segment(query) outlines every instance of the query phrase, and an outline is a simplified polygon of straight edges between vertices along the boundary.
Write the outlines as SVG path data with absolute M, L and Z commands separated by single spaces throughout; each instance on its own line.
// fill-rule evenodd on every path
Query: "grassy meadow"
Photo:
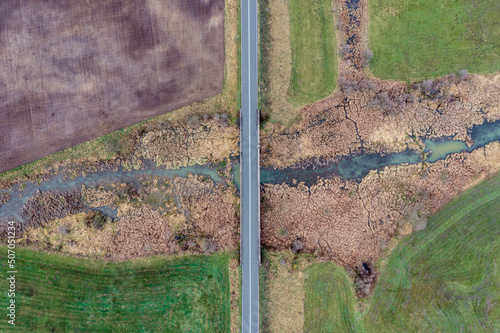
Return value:
M 457 332 L 461 331 L 476 332 L 500 332 L 500 273 L 496 265 L 500 262 L 500 174 L 497 174 L 454 199 L 439 212 L 431 217 L 426 230 L 418 232 L 403 240 L 391 254 L 382 268 L 379 282 L 375 290 L 369 309 L 364 318 L 366 330 L 376 332 Z
M 500 7 L 497 0 L 482 0 L 476 1 L 460 0 L 369 0 L 369 44 L 374 55 L 370 67 L 374 75 L 382 79 L 389 79 L 409 81 L 445 75 L 460 70 L 465 70 L 476 73 L 487 73 L 500 71 Z
M 307 268 L 307 272 L 308 276 L 305 282 L 304 321 L 304 332 L 310 333 L 317 332 L 356 332 L 360 330 L 360 324 L 355 315 L 355 305 L 354 288 L 345 270 L 338 266 L 331 263 L 322 263 L 320 264 L 314 264 Z
M 402 239 L 389 255 L 378 263 L 379 280 L 371 296 L 359 302 L 354 295 L 353 282 L 344 269 L 331 263 L 314 263 L 313 258 L 305 262 L 300 256 L 278 252 L 264 256 L 265 281 L 261 282 L 266 291 L 263 300 L 265 306 L 264 319 L 272 323 L 277 311 L 276 306 L 282 298 L 300 309 L 295 311 L 294 316 L 303 316 L 303 323 L 296 331 L 313 332 L 500 332 L 500 274 L 498 267 L 500 260 L 500 172 L 457 197 L 430 218 L 426 229 Z M 303 297 L 297 297 L 296 286 L 303 289 Z M 284 268 L 277 269 L 282 258 L 286 259 Z M 277 329 L 276 332 L 294 331 Z M 296 260 L 303 265 L 295 265 Z M 293 285 L 294 289 L 285 286 Z
M 336 54 L 337 50 L 332 8 L 333 4 L 331 0 L 289 0 L 290 28 L 290 38 L 292 54 L 292 71 L 289 94 L 290 101 L 296 105 L 305 105 L 319 100 L 331 94 L 335 88 L 337 80 L 337 61 Z
M 16 252 L 17 258 L 16 304 L 17 308 L 15 327 L 8 325 L 5 317 L 0 322 L 0 331 L 40 332 L 230 332 L 229 255 L 193 256 L 170 258 L 153 257 L 118 263 L 106 263 L 37 252 L 18 248 Z M 4 271 L 7 271 L 6 247 L 2 245 L 0 260 Z M 8 290 L 7 279 L 0 279 L 0 289 L 4 291 Z M 1 292 L 0 303 L 5 305 L 8 301 L 6 292 Z

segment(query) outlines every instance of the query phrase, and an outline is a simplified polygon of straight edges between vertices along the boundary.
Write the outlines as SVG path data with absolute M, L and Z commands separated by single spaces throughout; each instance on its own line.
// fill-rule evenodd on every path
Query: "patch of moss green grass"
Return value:
M 270 328 L 269 314 L 271 310 L 270 306 L 269 295 L 269 289 L 268 282 L 271 277 L 276 274 L 277 269 L 275 261 L 273 259 L 273 253 L 264 249 L 262 251 L 262 262 L 263 264 L 260 269 L 259 276 L 259 302 L 260 304 L 259 309 L 260 313 L 259 317 L 260 323 L 259 321 L 260 332 L 268 332 Z
M 289 99 L 292 104 L 299 106 L 308 104 L 319 100 L 331 94 L 335 88 L 337 79 L 336 39 L 331 0 L 289 0 L 290 24 L 290 33 L 292 57 L 292 72 Z
M 0 321 L 0 331 L 39 332 L 230 332 L 230 303 L 228 265 L 230 255 L 224 254 L 208 256 L 160 257 L 152 257 L 117 263 L 106 263 L 37 252 L 18 248 L 16 252 L 17 257 L 16 268 L 18 272 L 16 278 L 16 326 L 7 325 L 7 316 Z M 7 305 L 7 280 L 3 277 L 0 281 L 0 304 Z M 3 245 L 0 249 L 3 271 L 7 272 L 7 248 Z
M 369 26 L 369 43 L 374 55 L 370 67 L 374 75 L 382 79 L 389 79 L 409 81 L 441 76 L 460 70 L 483 74 L 500 71 L 500 7 L 497 0 L 369 0 L 370 21 Z
M 305 283 L 304 326 L 304 332 L 359 332 L 361 329 L 359 319 L 355 314 L 355 299 L 353 286 L 345 270 L 342 268 L 332 263 L 320 263 L 309 266 L 306 270 L 308 276 Z

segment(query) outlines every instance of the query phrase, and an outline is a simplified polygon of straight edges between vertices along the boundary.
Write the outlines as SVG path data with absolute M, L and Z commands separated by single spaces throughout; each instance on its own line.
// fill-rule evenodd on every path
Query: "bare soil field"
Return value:
M 0 173 L 7 170 L 121 128 L 131 125 L 221 92 L 224 76 L 224 0 L 186 2 L 174 0 L 108 1 L 92 4 L 81 1 L 66 3 L 50 1 L 20 1 L 6 0 L 0 4 L 1 21 L 0 26 L 0 58 L 5 65 L 0 74 L 0 110 L 2 118 L 0 125 Z

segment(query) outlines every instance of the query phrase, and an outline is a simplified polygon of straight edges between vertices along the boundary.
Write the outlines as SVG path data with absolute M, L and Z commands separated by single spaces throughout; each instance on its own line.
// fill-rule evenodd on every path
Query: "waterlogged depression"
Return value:
M 470 131 L 473 143 L 469 148 L 464 142 L 446 138 L 439 140 L 424 139 L 426 154 L 421 154 L 413 150 L 407 150 L 403 152 L 383 155 L 379 154 L 364 153 L 354 156 L 347 156 L 334 163 L 325 163 L 320 166 L 315 165 L 302 168 L 288 168 L 280 170 L 265 168 L 261 168 L 261 183 L 279 184 L 284 183 L 291 185 L 303 182 L 308 186 L 315 184 L 318 178 L 330 178 L 334 175 L 347 179 L 360 179 L 366 175 L 372 170 L 376 170 L 389 165 L 414 164 L 426 161 L 431 163 L 445 158 L 451 154 L 465 151 L 469 152 L 482 147 L 493 141 L 500 141 L 500 120 L 493 122 L 486 122 L 481 125 L 474 126 Z M 172 178 L 177 177 L 186 177 L 189 173 L 207 176 L 217 183 L 223 180 L 218 173 L 216 166 L 197 165 L 175 169 L 161 169 L 151 162 L 146 169 L 127 171 L 120 168 L 116 171 L 102 171 L 72 178 L 68 177 L 64 172 L 54 175 L 48 180 L 40 183 L 31 181 L 21 184 L 17 184 L 8 190 L 2 192 L 10 197 L 0 206 L 0 219 L 13 219 L 19 221 L 23 220 L 19 214 L 26 203 L 36 195 L 37 191 L 46 192 L 57 191 L 64 192 L 78 190 L 84 185 L 88 188 L 96 186 L 128 182 L 137 184 L 137 178 L 146 176 Z M 239 189 L 239 164 L 233 164 L 232 172 L 234 181 Z M 97 209 L 109 216 L 116 218 L 117 210 L 107 207 L 101 207 Z

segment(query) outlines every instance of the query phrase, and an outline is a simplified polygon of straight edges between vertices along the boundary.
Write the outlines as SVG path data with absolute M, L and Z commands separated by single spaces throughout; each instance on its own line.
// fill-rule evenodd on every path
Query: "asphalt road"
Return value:
M 257 86 L 258 60 L 257 43 L 257 0 L 241 0 L 241 89 L 242 107 L 240 113 L 240 164 L 241 168 L 240 179 L 240 208 L 241 224 L 240 229 L 241 245 L 242 285 L 242 332 L 259 332 L 259 276 L 260 254 L 260 190 L 259 167 L 259 124 Z

